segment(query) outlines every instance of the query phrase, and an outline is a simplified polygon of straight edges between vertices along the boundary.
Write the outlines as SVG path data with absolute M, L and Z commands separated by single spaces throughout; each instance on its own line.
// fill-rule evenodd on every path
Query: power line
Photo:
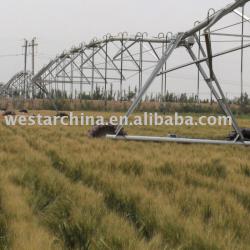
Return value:
M 0 54 L 0 58 L 9 57 L 16 57 L 25 55 L 23 54 L 2 54 L 1 56 Z

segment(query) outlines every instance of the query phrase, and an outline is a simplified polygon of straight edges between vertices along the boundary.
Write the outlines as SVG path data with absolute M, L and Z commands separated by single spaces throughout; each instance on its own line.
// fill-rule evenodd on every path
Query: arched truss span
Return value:
M 138 92 L 142 87 L 145 72 L 153 68 L 165 52 L 169 44 L 172 40 L 172 33 L 165 34 L 161 33 L 156 37 L 149 38 L 147 33 L 138 33 L 134 36 L 130 36 L 126 33 L 121 33 L 116 36 L 106 35 L 101 39 L 93 39 L 89 44 L 82 44 L 78 47 L 74 47 L 70 51 L 66 51 L 52 60 L 45 66 L 33 77 L 32 82 L 49 93 L 58 91 L 70 94 L 73 98 L 87 92 L 92 96 L 96 87 L 99 86 L 105 90 L 115 85 L 117 89 L 117 98 L 122 100 L 124 85 L 131 81 L 138 82 L 137 88 Z M 166 78 L 162 76 L 161 87 L 162 95 L 166 90 Z M 166 65 L 164 65 L 161 71 L 166 70 Z
M 22 71 L 17 73 L 5 84 L 4 84 L 0 90 L 1 96 L 14 97 L 21 97 L 30 98 L 32 97 L 32 93 L 34 93 L 36 87 L 31 83 L 32 76 L 31 72 L 26 72 Z

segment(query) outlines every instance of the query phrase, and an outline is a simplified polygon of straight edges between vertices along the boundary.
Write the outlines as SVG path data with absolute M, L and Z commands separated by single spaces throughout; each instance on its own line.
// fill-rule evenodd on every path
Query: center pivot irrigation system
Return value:
M 250 35 L 245 35 L 244 28 L 244 23 L 250 23 L 250 19 L 244 13 L 246 3 L 250 0 L 237 0 L 218 11 L 210 8 L 207 18 L 201 22 L 196 22 L 194 27 L 187 31 L 175 34 L 170 32 L 166 34 L 161 33 L 156 37 L 149 38 L 147 33 L 138 33 L 134 36 L 130 36 L 125 32 L 116 36 L 106 35 L 101 39 L 94 39 L 89 43 L 84 43 L 60 54 L 35 74 L 33 69 L 31 73 L 25 70 L 14 75 L 9 82 L 0 87 L 0 95 L 9 98 L 21 97 L 23 99 L 48 98 L 52 99 L 61 98 L 84 99 L 89 92 L 88 98 L 97 99 L 95 95 L 99 93 L 99 85 L 102 89 L 101 99 L 108 100 L 109 95 L 113 96 L 113 83 L 116 88 L 116 100 L 131 100 L 126 97 L 125 87 L 128 88 L 130 81 L 138 83 L 134 92 L 136 96 L 123 121 L 117 128 L 111 128 L 112 133 L 116 129 L 114 135 L 107 135 L 107 138 L 123 140 L 152 141 L 190 143 L 222 144 L 245 145 L 250 145 L 250 130 L 240 128 L 228 104 L 214 69 L 214 59 L 237 51 L 241 51 L 241 78 L 240 82 L 241 92 L 243 98 L 243 79 L 244 53 L 246 48 L 250 47 L 249 41 Z M 200 77 L 202 77 L 210 90 L 211 96 L 215 98 L 222 111 L 231 118 L 235 134 L 232 141 L 162 137 L 136 136 L 121 136 L 125 122 L 137 107 L 154 81 L 158 81 L 160 92 L 158 100 L 163 101 L 167 93 L 167 74 L 193 65 L 197 67 L 198 75 L 196 100 L 199 101 L 200 87 Z M 184 48 L 191 61 L 172 68 L 169 67 L 169 59 L 177 48 Z M 220 39 L 237 38 L 240 45 L 220 52 L 214 52 L 215 42 L 233 42 L 226 40 L 214 41 L 213 36 Z M 217 24 L 222 24 L 222 19 L 231 13 L 241 19 L 240 22 L 217 28 Z M 241 26 L 240 34 L 236 32 L 221 33 L 222 31 Z M 102 126 L 102 130 L 111 131 Z M 146 84 L 142 82 L 147 78 Z
M 154 68 L 166 50 L 168 45 L 172 40 L 173 35 L 171 32 L 167 34 L 159 33 L 157 37 L 148 37 L 148 33 L 138 33 L 134 36 L 129 36 L 126 31 L 115 36 L 109 34 L 104 36 L 103 39 L 94 39 L 88 43 L 83 43 L 76 47 L 62 53 L 54 58 L 31 78 L 24 85 L 24 81 L 20 82 L 19 86 L 15 85 L 17 75 L 13 76 L 6 86 L 10 97 L 21 96 L 26 99 L 37 98 L 42 98 L 46 95 L 53 99 L 64 97 L 72 99 L 84 99 L 83 97 L 89 93 L 89 97 L 93 99 L 97 98 L 95 95 L 98 88 L 102 90 L 102 94 L 101 99 L 106 100 L 111 93 L 114 100 L 114 93 L 117 100 L 126 100 L 126 94 L 128 94 L 125 89 L 133 82 L 138 82 L 138 85 L 132 90 L 130 94 L 141 90 L 143 84 L 143 80 L 148 72 Z M 167 80 L 165 74 L 160 77 L 161 86 L 160 93 L 157 93 L 159 99 L 167 94 Z M 162 71 L 167 69 L 166 62 Z M 33 86 L 33 93 L 29 87 Z M 13 95 L 13 88 L 15 90 Z
M 245 45 L 242 43 L 241 47 L 235 48 L 221 53 L 213 54 L 212 49 L 213 48 L 211 40 L 212 33 L 210 29 L 224 17 L 233 12 L 242 17 L 242 23 L 250 21 L 244 14 L 244 12 L 240 12 L 236 9 L 242 7 L 243 10 L 245 5 L 250 0 L 238 0 L 233 3 L 228 5 L 224 8 L 207 17 L 204 21 L 197 23 L 197 25 L 188 31 L 179 33 L 174 36 L 166 51 L 158 62 L 155 68 L 135 99 L 125 116 L 123 121 L 117 128 L 114 135 L 107 135 L 107 138 L 113 139 L 124 140 L 167 142 L 192 143 L 213 144 L 250 145 L 250 141 L 248 141 L 243 134 L 243 130 L 239 126 L 234 116 L 231 111 L 219 82 L 216 76 L 213 66 L 213 58 L 216 57 L 233 52 L 239 49 L 242 50 L 250 46 L 250 44 Z M 123 127 L 125 122 L 139 104 L 148 89 L 158 75 L 164 74 L 191 65 L 196 65 L 199 72 L 205 81 L 222 110 L 227 116 L 231 117 L 233 127 L 236 133 L 235 141 L 218 140 L 196 139 L 161 137 L 139 136 L 118 136 Z M 162 68 L 175 50 L 180 47 L 185 47 L 192 60 L 192 62 L 161 72 Z M 200 59 L 197 58 L 192 48 L 195 43 L 198 43 L 199 50 L 203 57 Z M 204 35 L 205 41 L 205 46 L 201 44 L 198 33 Z M 219 35 L 238 36 L 244 38 L 243 30 L 240 35 L 226 34 L 221 34 Z

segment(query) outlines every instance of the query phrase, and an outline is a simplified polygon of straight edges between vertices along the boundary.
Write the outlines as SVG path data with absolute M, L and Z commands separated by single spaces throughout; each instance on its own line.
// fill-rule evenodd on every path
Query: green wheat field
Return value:
M 219 249 L 234 250 L 240 249 L 245 250 L 250 249 L 250 157 L 249 148 L 240 146 L 187 145 L 180 144 L 113 141 L 104 138 L 98 139 L 88 138 L 87 133 L 90 127 L 65 127 L 59 125 L 55 127 L 6 127 L 1 117 L 0 135 L 0 249 L 30 250 L 68 249 L 157 250 L 215 250 Z M 155 135 L 162 136 L 172 133 L 189 137 L 206 138 L 224 138 L 230 131 L 229 127 L 130 127 L 125 130 L 131 135 Z M 250 118 L 240 118 L 241 127 L 250 127 Z M 45 114 L 54 114 L 49 111 L 41 111 Z

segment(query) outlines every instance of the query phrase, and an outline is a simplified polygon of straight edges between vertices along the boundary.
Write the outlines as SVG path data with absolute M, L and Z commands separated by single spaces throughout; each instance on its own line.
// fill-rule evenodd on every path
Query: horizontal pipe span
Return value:
M 163 137 L 143 136 L 125 136 L 107 135 L 106 138 L 116 140 L 138 141 L 160 142 L 180 143 L 185 144 L 202 144 L 221 145 L 239 145 L 250 146 L 250 141 L 240 142 L 229 141 L 223 140 L 219 140 L 199 139 L 179 138 Z
M 195 64 L 204 62 L 208 60 L 208 57 L 206 57 L 199 60 L 195 61 L 194 61 L 181 65 L 177 66 L 173 68 L 170 68 L 169 70 L 162 72 L 157 75 L 158 76 L 172 72 L 182 68 L 184 68 Z M 236 47 L 229 50 L 228 50 L 214 54 L 212 57 L 213 58 L 214 58 L 227 54 L 243 49 L 245 49 L 249 47 L 250 47 L 250 43 L 247 44 L 243 46 L 244 47 L 240 46 Z
M 155 38 L 131 37 L 123 37 L 125 38 L 119 37 L 112 37 L 112 36 L 107 39 L 100 40 L 92 42 L 88 43 L 90 44 L 84 45 L 87 47 L 91 47 L 99 45 L 103 43 L 110 42 L 118 41 L 122 41 L 127 42 L 125 41 L 138 42 L 144 42 L 161 43 L 169 43 L 173 40 L 169 38 Z

